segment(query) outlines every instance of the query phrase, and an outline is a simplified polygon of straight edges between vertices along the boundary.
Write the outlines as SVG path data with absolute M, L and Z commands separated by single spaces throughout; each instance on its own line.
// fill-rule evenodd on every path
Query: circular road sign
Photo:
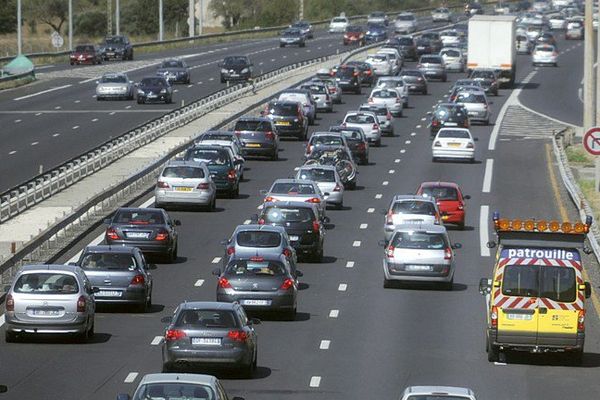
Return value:
M 54 31 L 53 32 L 51 35 L 51 40 L 52 44 L 55 48 L 59 48 L 63 46 L 64 44 L 64 40 L 60 34 L 58 32 Z
M 585 133 L 583 143 L 584 147 L 588 153 L 592 155 L 599 156 L 600 154 L 600 127 L 595 127 L 590 129 Z

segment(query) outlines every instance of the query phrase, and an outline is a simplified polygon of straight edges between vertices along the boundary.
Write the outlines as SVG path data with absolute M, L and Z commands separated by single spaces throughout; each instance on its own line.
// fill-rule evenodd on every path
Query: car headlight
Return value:
M 145 92 L 143 90 L 139 89 L 138 88 L 137 94 L 140 95 L 145 95 Z
M 250 70 L 247 68 L 243 68 L 245 69 L 242 69 L 241 73 L 246 73 Z
M 167 90 L 165 89 L 163 89 L 159 92 L 162 94 L 163 94 L 167 93 Z
M 221 73 L 228 73 L 228 70 L 223 68 L 221 69 Z

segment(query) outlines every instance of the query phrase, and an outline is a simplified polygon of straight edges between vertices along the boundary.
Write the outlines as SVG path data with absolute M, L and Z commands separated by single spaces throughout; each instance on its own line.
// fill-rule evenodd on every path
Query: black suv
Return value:
M 117 35 L 113 36 L 109 36 L 105 37 L 104 41 L 100 46 L 100 52 L 104 60 L 114 59 L 129 60 L 133 60 L 134 51 L 132 45 L 127 37 L 123 35 Z
M 271 160 L 278 160 L 279 135 L 273 121 L 265 117 L 242 117 L 236 121 L 234 128 L 234 132 L 240 140 L 242 144 L 242 154 L 245 156 L 266 156 L 271 158 Z
M 409 36 L 402 36 L 404 37 L 399 37 L 392 40 L 391 43 L 394 43 L 397 47 L 400 53 L 405 60 L 410 58 L 413 62 L 418 60 L 417 48 L 415 42 L 413 38 Z
M 451 103 L 443 103 L 438 105 L 432 114 L 430 125 L 430 134 L 431 138 L 434 138 L 436 134 L 441 128 L 448 127 L 469 128 L 470 124 L 469 120 L 468 113 L 464 106 L 462 105 Z
M 361 87 L 360 76 L 361 72 L 357 66 L 342 65 L 336 70 L 335 77 L 338 84 L 343 91 L 354 91 L 355 94 L 361 94 Z
M 228 56 L 218 65 L 221 68 L 220 75 L 221 84 L 227 81 L 246 81 L 252 78 L 252 64 L 247 56 Z
M 272 120 L 280 136 L 296 137 L 300 141 L 306 140 L 308 131 L 308 118 L 304 116 L 302 103 L 290 101 L 271 101 L 267 106 L 266 110 L 260 113 Z

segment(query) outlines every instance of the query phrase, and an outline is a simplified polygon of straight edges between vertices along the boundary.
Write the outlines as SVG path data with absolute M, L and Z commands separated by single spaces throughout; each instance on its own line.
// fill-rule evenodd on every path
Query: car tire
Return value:
M 442 82 L 447 82 L 447 78 L 445 75 L 442 79 Z
M 239 183 L 238 186 L 234 189 L 230 191 L 229 196 L 230 198 L 234 199 L 238 197 L 239 195 Z
M 582 365 L 583 363 L 584 350 L 576 350 L 570 354 L 570 361 L 571 359 L 573 365 L 578 366 Z
M 490 343 L 489 338 L 486 339 L 487 351 L 487 357 L 489 362 L 498 362 L 500 357 L 500 351 L 499 347 L 494 345 Z
M 138 97 L 137 102 L 139 104 L 144 104 L 144 100 L 143 99 Z
M 558 64 L 556 63 L 554 63 L 554 67 L 558 67 Z
M 226 80 L 222 77 L 221 76 L 220 81 L 222 84 L 226 82 Z
M 279 47 L 282 48 L 286 47 L 285 46 L 285 45 L 280 43 Z
M 307 45 L 305 43 L 301 43 L 300 46 L 301 47 L 303 48 Z
M 210 204 L 208 205 L 207 210 L 209 212 L 214 212 L 216 208 L 216 196 L 214 196 Z
M 177 243 L 176 243 L 174 248 L 168 253 L 167 258 L 168 263 L 171 264 L 175 262 L 177 260 L 178 256 L 178 247 Z
M 174 370 L 170 365 L 165 363 L 162 367 L 162 373 L 169 373 L 174 371 Z
M 428 95 L 428 93 L 427 89 L 424 89 L 422 92 L 423 95 Z
M 432 157 L 432 162 L 435 163 L 439 160 L 438 159 L 437 157 Z
M 487 126 L 490 124 L 489 118 L 484 121 L 484 125 Z
M 458 224 L 459 231 L 460 229 L 461 231 L 465 229 L 465 222 L 463 221 L 459 223 Z
M 385 278 L 384 277 L 383 283 L 383 287 L 387 289 L 392 288 L 393 288 L 393 283 L 392 281 Z
M 343 210 L 344 207 L 343 202 L 343 201 L 341 202 L 337 204 L 336 204 L 335 208 L 338 210 Z
M 278 149 L 276 149 L 271 156 L 271 161 L 277 161 L 279 160 Z
M 355 91 L 355 94 L 360 95 L 362 94 L 362 91 L 360 85 L 359 86 Z
M 5 342 L 8 343 L 13 343 L 17 342 L 17 335 L 13 332 L 5 331 Z
M 316 263 L 321 263 L 323 260 L 323 248 L 322 246 L 319 250 L 312 255 L 312 261 Z
M 379 139 L 379 140 L 375 142 L 375 147 L 381 147 L 381 139 Z
M 361 159 L 361 165 L 368 165 L 369 163 L 369 162 L 368 158 L 365 157 Z

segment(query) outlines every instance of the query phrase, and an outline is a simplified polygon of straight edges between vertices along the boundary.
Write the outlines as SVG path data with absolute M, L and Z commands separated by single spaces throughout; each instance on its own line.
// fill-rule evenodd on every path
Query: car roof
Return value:
M 278 201 L 276 202 L 267 202 L 263 204 L 263 209 L 270 207 L 281 208 L 279 207 L 292 208 L 311 208 L 314 212 L 318 214 L 317 206 L 314 204 L 301 201 Z
M 447 393 L 452 395 L 475 396 L 474 392 L 468 388 L 457 387 L 445 386 L 410 386 L 405 389 L 404 394 L 420 394 L 443 393 Z
M 429 181 L 425 182 L 421 182 L 420 187 L 450 187 L 458 189 L 458 185 L 457 184 L 453 182 L 437 181 Z
M 235 229 L 234 233 L 237 232 L 237 233 L 241 232 L 250 231 L 267 231 L 280 233 L 285 230 L 283 227 L 270 225 L 258 224 L 249 224 L 245 225 L 238 225 Z
M 158 373 L 154 374 L 148 374 L 143 377 L 139 385 L 154 383 L 165 383 L 172 382 L 185 383 L 200 384 L 209 386 L 214 387 L 218 381 L 216 377 L 210 375 L 200 374 L 172 373 Z
M 344 137 L 343 134 L 342 134 L 338 132 L 324 131 L 320 131 L 318 132 L 314 132 L 311 136 L 311 140 L 313 137 L 322 136 L 329 136 Z
M 315 185 L 315 182 L 311 180 L 304 180 L 292 178 L 279 178 L 274 181 L 272 186 L 277 183 L 299 183 Z
M 424 231 L 428 233 L 447 233 L 447 228 L 443 225 L 439 225 L 427 223 L 412 223 L 408 224 L 404 224 L 396 225 L 393 232 L 405 232 Z
M 271 122 L 271 120 L 270 119 L 266 117 L 252 116 L 243 116 L 239 118 L 238 119 L 236 122 L 243 121 L 252 121 L 267 122 Z
M 337 171 L 336 167 L 332 165 L 301 165 L 303 166 L 299 167 L 298 171 L 302 169 L 320 169 Z
M 464 131 L 469 133 L 470 134 L 471 134 L 469 129 L 465 128 L 453 127 L 443 127 L 445 128 L 441 128 L 438 132 L 438 134 L 442 131 Z
M 88 246 L 84 249 L 84 253 L 110 253 L 129 254 L 133 254 L 137 248 L 130 246 L 124 246 L 102 245 L 96 245 L 94 246 Z
M 392 200 L 393 203 L 400 202 L 415 200 L 424 201 L 433 203 L 433 199 L 425 197 L 418 195 L 395 195 Z
M 165 166 L 165 168 L 170 167 L 184 166 L 193 167 L 197 167 L 199 168 L 203 166 L 201 165 L 205 165 L 205 163 L 191 160 L 170 160 Z
M 233 310 L 236 303 L 228 302 L 204 301 L 185 301 L 179 305 L 179 309 L 207 309 L 228 310 Z
M 163 213 L 163 210 L 159 208 L 149 208 L 129 207 L 119 207 L 115 212 L 115 213 L 124 211 L 133 212 L 137 211 L 138 212 L 150 212 Z
M 369 111 L 348 111 L 345 116 L 345 117 L 351 115 L 358 115 L 363 114 L 370 115 L 376 117 L 376 116 L 373 112 Z
M 35 265 L 27 265 L 20 268 L 20 272 L 45 271 L 68 272 L 76 274 L 80 273 L 81 269 L 79 266 L 58 264 L 37 264 Z

